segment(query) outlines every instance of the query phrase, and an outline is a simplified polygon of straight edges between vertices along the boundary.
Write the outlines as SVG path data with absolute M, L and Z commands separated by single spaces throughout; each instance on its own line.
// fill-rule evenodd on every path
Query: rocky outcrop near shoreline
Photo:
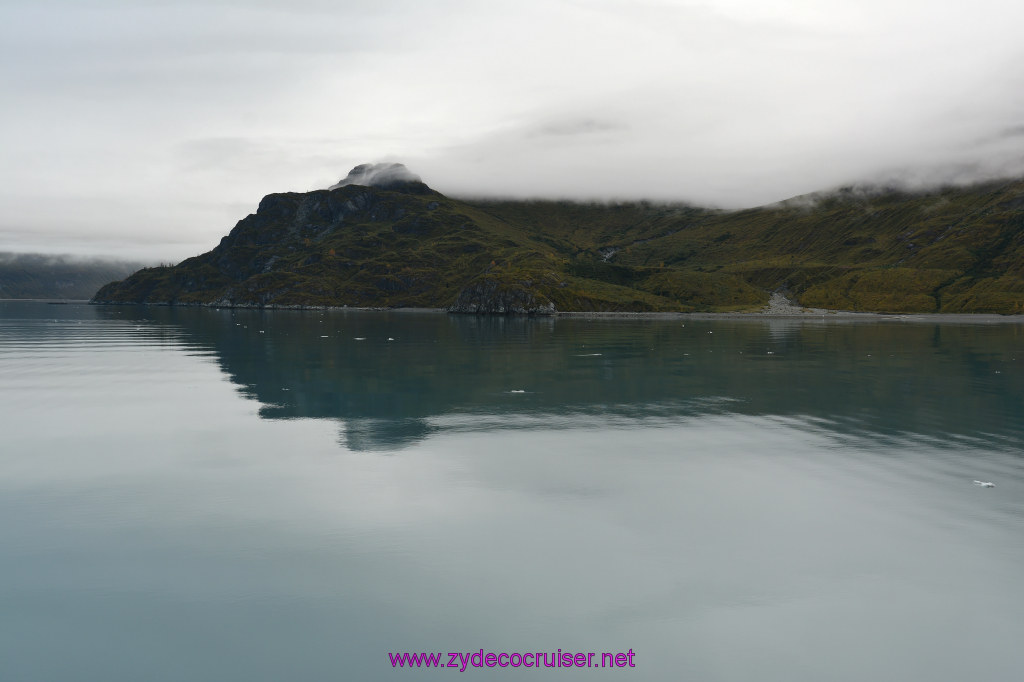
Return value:
M 448 312 L 470 314 L 507 314 L 544 315 L 556 314 L 555 303 L 545 300 L 532 290 L 532 282 L 528 280 L 514 283 L 509 285 L 495 279 L 481 279 L 462 290 L 453 304 L 447 308 Z

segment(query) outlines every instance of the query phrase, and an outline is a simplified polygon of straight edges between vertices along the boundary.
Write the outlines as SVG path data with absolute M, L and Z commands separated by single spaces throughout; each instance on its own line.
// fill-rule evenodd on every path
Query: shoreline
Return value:
M 780 320 L 815 322 L 904 322 L 1012 324 L 1024 324 L 1024 314 L 1006 315 L 991 313 L 895 313 L 848 311 L 802 307 L 774 296 L 772 301 L 761 310 L 746 312 L 648 312 L 594 311 L 559 311 L 543 314 L 511 314 L 491 313 L 478 316 L 558 318 L 574 319 L 699 320 L 759 321 Z M 471 313 L 451 313 L 445 308 L 326 306 L 275 305 L 235 305 L 103 302 L 81 301 L 68 302 L 105 306 L 132 306 L 136 305 L 166 307 L 259 310 L 368 312 L 384 312 L 406 314 L 429 314 L 440 313 L 464 315 L 475 315 Z M 45 302 L 47 299 L 7 299 L 12 300 Z
M 771 294 L 768 304 L 758 311 L 742 312 L 647 313 L 555 313 L 559 315 L 574 317 L 601 317 L 606 316 L 644 318 L 648 316 L 667 319 L 715 320 L 775 320 L 779 319 L 824 322 L 832 321 L 843 322 L 916 322 L 1024 324 L 1024 315 L 1003 315 L 991 313 L 894 313 L 847 311 L 803 307 L 777 290 Z
M 780 320 L 816 322 L 937 322 L 950 323 L 955 322 L 1013 324 L 1024 324 L 1024 315 L 1004 315 L 988 313 L 884 313 L 828 310 L 823 312 L 785 313 L 747 312 L 703 312 L 687 313 L 665 312 L 556 312 L 554 316 L 581 319 L 626 319 L 707 320 L 763 321 Z

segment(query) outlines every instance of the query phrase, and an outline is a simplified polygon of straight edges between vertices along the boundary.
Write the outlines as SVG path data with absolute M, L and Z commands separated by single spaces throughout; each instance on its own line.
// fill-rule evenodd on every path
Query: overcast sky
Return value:
M 1014 0 L 291 0 L 2 0 L 0 21 L 0 250 L 70 252 L 175 261 L 211 248 L 268 193 L 326 188 L 363 162 L 400 161 L 445 194 L 677 200 L 728 207 L 756 205 L 847 183 L 899 179 L 925 183 L 1024 174 L 1024 3 Z

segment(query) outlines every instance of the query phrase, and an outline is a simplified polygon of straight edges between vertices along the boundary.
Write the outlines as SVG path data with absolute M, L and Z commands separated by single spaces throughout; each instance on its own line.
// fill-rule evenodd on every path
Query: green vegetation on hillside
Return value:
M 895 190 L 847 190 L 744 211 L 725 211 L 649 203 L 591 204 L 549 201 L 462 201 L 446 197 L 417 181 L 380 188 L 351 185 L 332 190 L 269 195 L 211 251 L 171 267 L 145 269 L 96 293 L 95 301 L 189 304 L 408 307 L 444 307 L 465 312 L 618 311 L 754 311 L 766 303 L 770 290 L 785 289 L 805 306 L 893 312 L 1024 312 L 1024 180 L 914 194 Z

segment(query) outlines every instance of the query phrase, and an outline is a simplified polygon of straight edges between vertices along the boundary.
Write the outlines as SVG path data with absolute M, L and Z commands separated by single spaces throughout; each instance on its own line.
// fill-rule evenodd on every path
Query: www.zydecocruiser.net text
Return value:
M 636 667 L 634 662 L 635 652 L 631 649 L 625 652 L 614 653 L 610 652 L 568 652 L 561 649 L 551 652 L 486 652 L 481 649 L 473 652 L 441 652 L 427 653 L 389 652 L 388 657 L 393 668 L 409 667 L 414 668 L 449 668 L 464 672 L 469 668 L 491 667 L 560 668 L 609 668 Z

